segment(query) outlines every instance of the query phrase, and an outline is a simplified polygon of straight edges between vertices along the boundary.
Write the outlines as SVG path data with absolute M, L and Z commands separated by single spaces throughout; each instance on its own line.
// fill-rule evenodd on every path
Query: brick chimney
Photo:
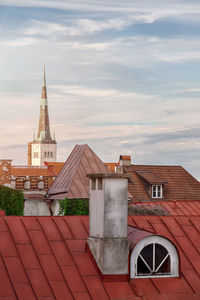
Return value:
M 127 155 L 120 155 L 119 161 L 119 165 L 122 166 L 131 166 L 131 156 Z
M 90 210 L 89 219 L 90 223 L 89 228 L 88 246 L 100 270 L 103 275 L 128 274 L 128 251 L 129 251 L 127 235 L 127 202 L 128 180 L 129 175 L 123 174 L 112 173 L 110 174 L 91 174 L 87 175 L 90 179 L 90 189 L 89 212 Z

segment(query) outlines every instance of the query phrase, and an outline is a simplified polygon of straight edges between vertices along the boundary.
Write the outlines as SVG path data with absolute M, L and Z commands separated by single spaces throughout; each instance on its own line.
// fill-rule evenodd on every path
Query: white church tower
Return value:
M 28 165 L 38 166 L 42 166 L 44 165 L 44 161 L 51 162 L 56 162 L 57 154 L 57 145 L 56 141 L 52 139 L 50 131 L 49 117 L 48 112 L 47 90 L 46 85 L 46 81 L 45 68 L 44 66 L 44 71 L 42 89 L 42 94 L 40 108 L 40 112 L 39 123 L 38 132 L 37 136 L 32 142 L 28 143 Z

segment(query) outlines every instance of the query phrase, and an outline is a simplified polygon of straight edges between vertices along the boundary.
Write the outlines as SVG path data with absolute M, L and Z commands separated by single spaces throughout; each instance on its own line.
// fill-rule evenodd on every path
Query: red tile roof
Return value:
M 153 174 L 152 178 L 148 178 L 148 180 L 154 182 L 155 178 L 160 178 L 160 184 L 164 182 L 164 200 L 168 200 L 173 201 L 175 200 L 180 201 L 188 201 L 200 200 L 200 183 L 181 166 L 167 166 L 145 165 L 130 165 L 132 166 L 123 167 L 123 170 L 131 175 L 131 181 L 128 186 L 128 190 L 132 196 L 132 201 L 142 201 L 151 200 L 151 197 L 145 184 L 145 180 L 142 179 L 140 175 L 143 170 L 143 175 L 150 171 L 152 175 Z
M 48 176 L 48 167 L 44 166 L 43 167 L 39 166 L 12 166 L 11 169 L 11 175 L 16 176 L 14 177 L 21 176 Z
M 77 299 L 81 300 L 88 299 L 102 300 L 106 299 L 141 300 L 200 300 L 200 216 L 129 216 L 128 221 L 129 225 L 135 226 L 136 233 L 142 234 L 143 230 L 148 230 L 150 234 L 162 235 L 170 239 L 177 247 L 180 257 L 180 278 L 172 278 L 132 279 L 127 282 L 102 281 L 89 255 L 85 250 L 86 239 L 88 234 L 88 216 L 42 217 L 0 216 L 0 299 L 17 299 L 21 300 L 34 299 Z
M 71 198 L 69 199 L 78 198 L 89 198 L 89 180 L 86 176 L 86 174 L 93 173 L 106 173 L 107 169 L 105 165 L 91 149 L 88 145 L 76 145 L 64 165 L 60 172 L 52 184 L 48 191 L 49 196 L 50 194 L 50 199 L 60 199 Z
M 57 176 L 58 174 L 61 170 L 64 165 L 64 162 L 46 162 L 45 160 L 44 165 L 50 167 L 48 168 L 49 170 L 49 175 L 52 175 Z
M 131 156 L 129 155 L 120 155 L 120 158 L 118 159 L 123 160 L 131 160 Z

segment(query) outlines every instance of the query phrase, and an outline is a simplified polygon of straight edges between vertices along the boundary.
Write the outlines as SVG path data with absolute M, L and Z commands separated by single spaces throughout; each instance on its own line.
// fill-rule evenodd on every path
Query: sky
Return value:
M 27 143 L 33 139 L 33 135 L 38 129 L 41 89 L 44 63 L 46 67 L 48 102 L 52 137 L 55 133 L 58 146 L 58 161 L 65 161 L 76 144 L 88 144 L 104 162 L 117 162 L 120 154 L 131 155 L 133 164 L 183 165 L 195 178 L 200 179 L 200 4 L 200 0 L 135 0 L 73 0 L 0 0 L 0 158 L 13 159 L 13 164 L 27 164 Z

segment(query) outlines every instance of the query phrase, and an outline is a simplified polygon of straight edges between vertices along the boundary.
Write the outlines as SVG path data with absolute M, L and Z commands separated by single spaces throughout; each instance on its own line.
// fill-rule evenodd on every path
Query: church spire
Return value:
M 45 65 L 44 66 L 44 70 L 42 86 L 42 93 L 41 98 L 40 113 L 39 124 L 37 137 L 37 141 L 44 142 L 53 142 L 52 138 L 51 138 L 49 121 L 48 108 L 47 93 L 46 82 Z

